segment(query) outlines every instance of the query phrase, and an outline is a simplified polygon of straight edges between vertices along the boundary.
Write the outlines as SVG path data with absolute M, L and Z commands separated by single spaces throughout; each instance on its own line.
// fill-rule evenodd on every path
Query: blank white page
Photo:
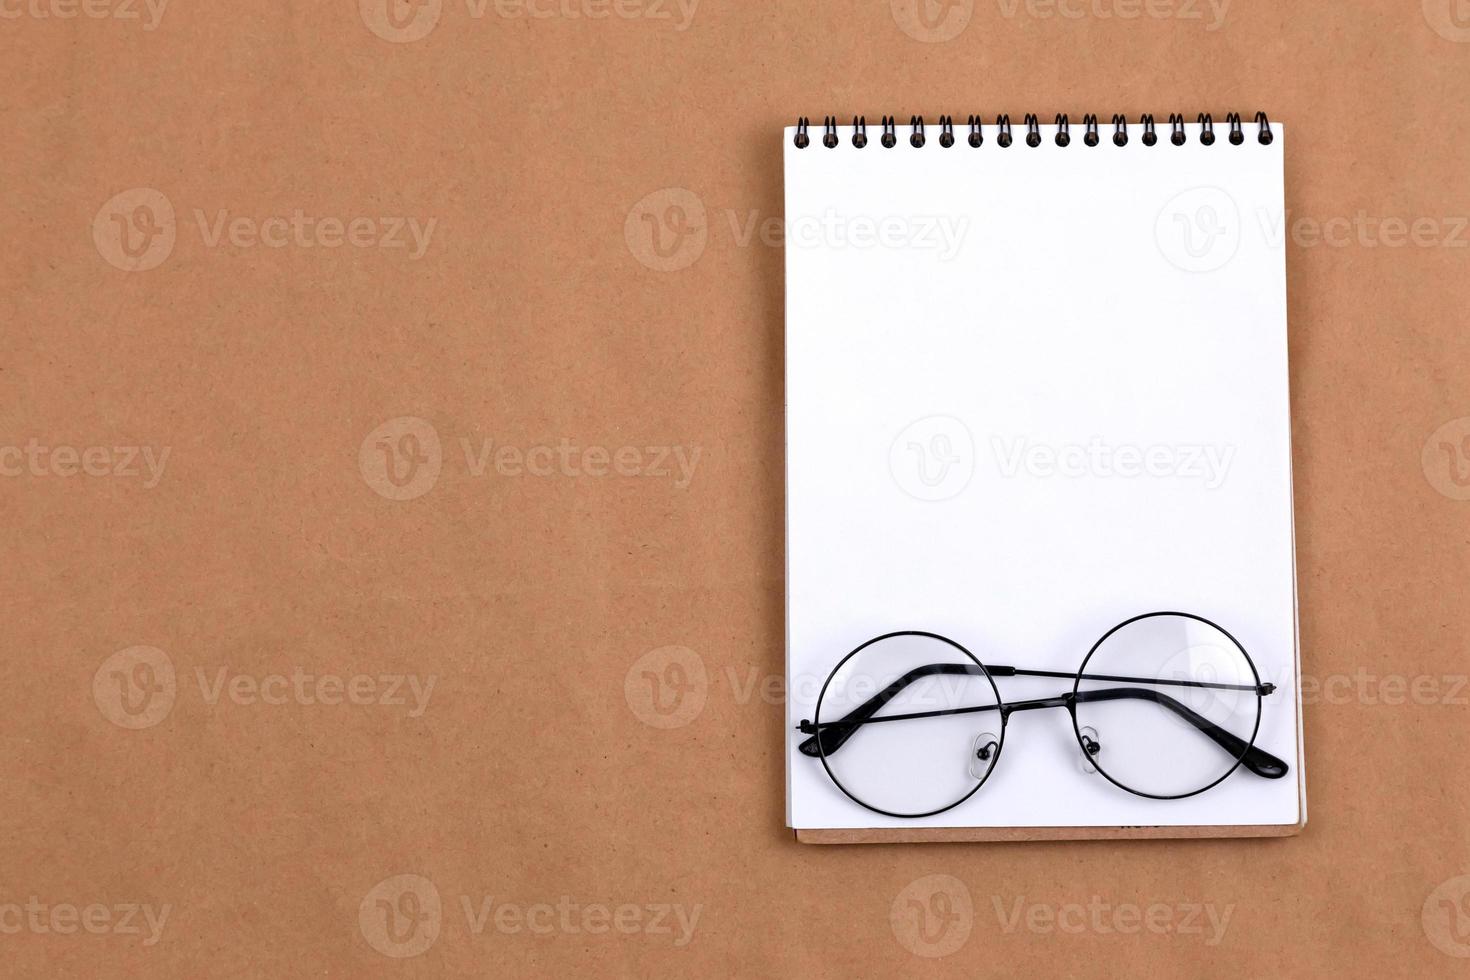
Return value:
M 795 828 L 1258 825 L 1299 823 L 1301 780 L 1283 235 L 1283 127 L 1263 146 L 1248 123 L 1243 145 L 1200 143 L 1200 126 L 1188 125 L 1185 146 L 1171 145 L 1165 125 L 1154 147 L 1131 125 L 1128 145 L 1084 145 L 1079 128 L 1063 148 L 1044 125 L 1040 147 L 1028 147 L 1021 126 L 1007 149 L 986 125 L 983 146 L 941 147 L 931 123 L 926 146 L 913 148 L 902 125 L 895 148 L 881 147 L 876 126 L 861 150 L 841 126 L 837 148 L 825 148 L 819 126 L 803 150 L 785 133 L 787 426 L 788 823 Z M 1277 692 L 1264 699 L 1256 744 L 1294 767 L 1287 778 L 1267 780 L 1240 768 L 1213 789 L 1183 800 L 1142 799 L 1085 770 L 1066 710 L 1019 711 L 1009 719 L 1002 758 L 980 791 L 953 810 L 918 820 L 884 817 L 852 803 L 829 779 L 820 760 L 799 754 L 796 724 L 812 714 L 821 684 L 843 655 L 873 636 L 904 629 L 935 631 L 962 644 L 983 661 L 1074 672 L 1098 637 L 1126 618 L 1157 610 L 1194 612 L 1230 630 Z M 997 678 L 1005 699 L 1064 694 L 1071 681 Z

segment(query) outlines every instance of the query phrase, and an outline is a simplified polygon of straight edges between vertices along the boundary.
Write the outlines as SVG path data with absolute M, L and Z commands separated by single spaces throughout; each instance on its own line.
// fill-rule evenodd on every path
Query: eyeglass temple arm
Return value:
M 924 677 L 943 674 L 960 675 L 979 675 L 986 671 L 995 677 L 1016 675 L 1072 677 L 1077 675 L 1063 672 L 1022 670 L 1001 664 L 983 668 L 973 664 L 929 664 L 909 671 L 837 721 L 822 723 L 819 728 L 806 721 L 798 729 L 812 734 L 797 749 L 808 756 L 832 755 L 864 724 L 871 720 L 884 721 L 890 718 L 873 719 L 876 713 L 906 687 Z M 1248 743 L 1164 693 L 1142 688 L 1113 688 L 1094 691 L 1077 691 L 1075 701 L 1082 702 L 1132 699 L 1153 700 L 1187 721 L 1233 756 L 1239 756 Z M 1289 769 L 1284 761 L 1252 745 L 1240 760 L 1250 771 L 1265 778 L 1281 778 Z M 1273 693 L 1274 685 L 1236 685 L 1088 674 L 1083 679 L 1117 680 L 1223 689 L 1253 690 L 1262 695 Z M 890 720 L 1004 709 L 1007 704 L 892 716 Z M 1051 706 L 1048 700 L 1035 704 Z
M 898 677 L 885 688 L 855 708 L 836 722 L 822 723 L 818 732 L 798 745 L 799 752 L 811 756 L 833 753 L 843 745 L 858 728 L 909 685 L 925 677 L 944 674 L 961 675 L 981 675 L 985 670 L 974 664 L 942 663 L 917 667 Z M 804 721 L 798 730 L 806 732 L 812 723 Z M 817 744 L 818 737 L 822 739 L 820 751 Z
M 1075 692 L 1076 703 L 1134 699 L 1152 700 L 1171 711 L 1198 729 L 1233 757 L 1239 757 L 1243 766 L 1253 773 L 1264 778 L 1273 779 L 1284 777 L 1290 768 L 1283 760 L 1249 743 L 1235 734 L 1211 721 L 1176 699 L 1162 692 L 1143 688 L 1107 688 L 1096 690 Z
M 1270 683 L 1250 684 L 1238 684 L 1122 675 L 1089 673 L 1082 676 L 1084 680 L 1100 680 L 1211 689 L 1253 691 L 1263 696 L 1274 693 L 1275 685 Z M 1030 676 L 1072 679 L 1077 676 L 1075 672 L 1017 668 L 1003 665 L 987 665 L 986 670 L 993 676 Z

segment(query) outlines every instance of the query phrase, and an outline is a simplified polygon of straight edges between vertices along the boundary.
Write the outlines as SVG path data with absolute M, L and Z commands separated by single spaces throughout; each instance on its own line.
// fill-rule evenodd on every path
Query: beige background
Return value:
M 700 975 L 1056 975 L 1462 974 L 1470 944 L 1465 685 L 1470 346 L 1466 339 L 1470 11 L 1445 2 L 1020 3 L 838 3 L 670 2 L 539 0 L 534 19 L 517 3 L 321 4 L 9 0 L 0 5 L 0 119 L 3 129 L 0 439 L 4 620 L 0 693 L 0 973 L 18 976 Z M 1302 623 L 1311 822 L 1302 837 L 1281 840 L 807 847 L 782 826 L 782 291 L 780 129 L 800 114 L 1128 113 L 1259 109 L 1289 124 L 1290 312 Z

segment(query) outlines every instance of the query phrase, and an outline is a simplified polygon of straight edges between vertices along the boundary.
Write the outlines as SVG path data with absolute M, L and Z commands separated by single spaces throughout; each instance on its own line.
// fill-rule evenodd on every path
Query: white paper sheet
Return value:
M 877 126 L 859 151 L 843 126 L 837 148 L 822 147 L 820 126 L 802 151 L 785 132 L 787 300 L 788 823 L 797 828 L 1296 824 L 1301 815 L 1283 217 L 1283 126 L 1265 147 L 1248 123 L 1244 145 L 1201 145 L 1198 125 L 1187 126 L 1187 144 L 1144 146 L 1137 124 L 1121 149 L 1105 125 L 1100 144 L 1056 147 L 1046 125 L 1041 146 L 998 147 L 995 127 L 985 126 L 983 147 L 941 147 L 931 123 L 926 146 L 879 146 Z M 932 630 L 957 640 L 985 661 L 1072 671 L 1103 632 L 1135 614 L 1173 608 L 1209 617 L 1236 636 L 1277 691 L 1265 700 L 1256 744 L 1294 766 L 1290 777 L 1267 781 L 1241 769 L 1202 795 L 1175 801 L 1141 799 L 1086 771 L 1065 710 L 1027 711 L 1009 719 L 1003 758 L 978 794 L 945 814 L 914 820 L 881 817 L 847 800 L 816 760 L 796 752 L 798 721 L 811 717 L 821 682 L 844 654 L 872 636 L 900 629 Z M 1069 691 L 1071 682 L 998 678 L 1003 697 L 1040 697 Z

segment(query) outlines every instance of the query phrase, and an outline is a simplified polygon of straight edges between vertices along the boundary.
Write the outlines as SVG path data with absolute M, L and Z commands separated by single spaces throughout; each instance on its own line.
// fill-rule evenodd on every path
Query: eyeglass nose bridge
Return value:
M 1023 711 L 1056 708 L 1065 708 L 1070 712 L 1075 711 L 1076 698 L 1072 691 L 1061 695 L 1025 700 L 1002 703 L 999 708 L 1002 718 L 1007 721 L 1011 714 Z

